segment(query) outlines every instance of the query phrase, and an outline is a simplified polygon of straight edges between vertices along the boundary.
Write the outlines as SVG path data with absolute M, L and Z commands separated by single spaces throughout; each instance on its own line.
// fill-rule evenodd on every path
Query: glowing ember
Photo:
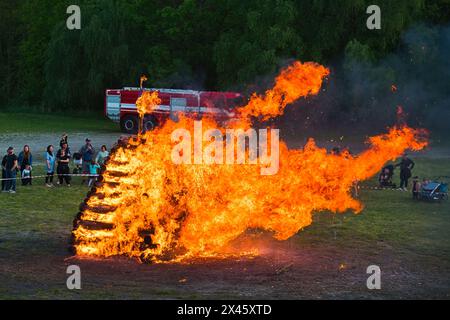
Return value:
M 213 257 L 244 253 L 231 251 L 229 243 L 250 228 L 258 228 L 270 231 L 277 240 L 285 240 L 312 223 L 312 213 L 322 211 L 343 212 L 350 209 L 357 213 L 361 211 L 362 204 L 351 197 L 351 189 L 355 181 L 365 180 L 378 172 L 387 161 L 395 159 L 407 149 L 419 150 L 427 144 L 419 139 L 423 132 L 404 126 L 392 128 L 388 133 L 370 138 L 368 149 L 355 157 L 345 151 L 340 154 L 332 154 L 318 147 L 311 138 L 302 150 L 289 150 L 284 142 L 280 142 L 279 158 L 280 158 L 278 174 L 263 176 L 259 173 L 261 164 L 242 164 L 238 165 L 214 164 L 177 165 L 172 162 L 171 155 L 175 143 L 171 141 L 171 133 L 179 127 L 194 131 L 193 119 L 181 118 L 179 122 L 168 121 L 165 125 L 138 138 L 129 140 L 126 146 L 117 148 L 108 161 L 101 180 L 90 193 L 75 221 L 73 234 L 75 251 L 79 255 L 95 255 L 100 256 L 125 255 L 147 261 L 178 261 L 191 257 Z M 330 72 L 318 64 L 296 62 L 277 77 L 274 88 L 267 91 L 265 96 L 253 95 L 248 104 L 238 110 L 244 120 L 233 127 L 248 128 L 250 115 L 266 119 L 282 114 L 285 106 L 302 97 L 319 93 L 323 78 Z M 203 130 L 220 127 L 213 119 L 202 119 Z M 210 141 L 202 141 L 206 146 Z

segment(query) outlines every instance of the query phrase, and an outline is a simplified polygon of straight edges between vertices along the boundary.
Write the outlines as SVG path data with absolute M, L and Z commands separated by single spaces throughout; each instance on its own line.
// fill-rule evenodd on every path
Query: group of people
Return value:
M 22 185 L 31 185 L 32 157 L 29 145 L 25 145 L 23 149 L 17 157 L 12 146 L 7 149 L 7 154 L 3 157 L 1 165 L 2 165 L 2 177 L 1 186 L 3 192 L 7 192 L 16 193 L 16 183 L 17 173 L 20 172 L 20 176 L 22 180 Z
M 409 158 L 407 154 L 404 154 L 400 162 L 394 165 L 392 164 L 385 166 L 382 170 L 379 176 L 379 182 L 381 187 L 396 188 L 396 184 L 392 180 L 394 174 L 394 170 L 396 167 L 400 167 L 400 183 L 399 190 L 406 191 L 408 190 L 408 182 L 412 175 L 412 170 L 414 167 L 415 163 Z
M 59 148 L 55 155 L 55 149 L 53 145 L 49 145 L 44 156 L 46 173 L 45 184 L 48 187 L 54 187 L 53 181 L 55 173 L 55 168 L 58 179 L 56 184 L 70 186 L 71 180 L 71 176 L 75 174 L 83 174 L 82 184 L 86 182 L 90 187 L 95 181 L 100 167 L 105 161 L 109 155 L 106 145 L 102 145 L 100 150 L 96 153 L 89 138 L 85 138 L 85 143 L 79 150 L 72 155 L 68 142 L 68 136 L 64 133 L 61 138 Z M 2 160 L 2 180 L 1 186 L 2 192 L 16 193 L 16 180 L 19 173 L 23 186 L 32 185 L 33 157 L 29 145 L 25 145 L 17 157 L 13 147 L 9 147 L 6 154 Z M 70 161 L 73 157 L 74 161 L 75 167 L 72 173 L 70 171 Z

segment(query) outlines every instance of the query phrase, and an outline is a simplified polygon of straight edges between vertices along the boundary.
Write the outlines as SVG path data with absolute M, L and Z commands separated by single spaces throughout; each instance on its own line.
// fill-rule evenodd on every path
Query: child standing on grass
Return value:
M 30 167 L 30 171 L 29 184 L 31 185 L 32 156 L 30 149 L 31 148 L 27 145 L 26 144 L 23 148 L 23 151 L 20 152 L 18 158 L 18 168 L 21 172 L 21 176 L 23 171 L 26 167 L 28 164 Z
M 76 152 L 73 155 L 73 160 L 75 167 L 73 170 L 73 174 L 82 174 L 82 162 L 83 164 L 82 156 L 80 153 Z
M 53 187 L 53 180 L 55 165 L 56 158 L 53 152 L 54 148 L 52 144 L 47 147 L 47 151 L 45 156 L 46 162 L 46 168 L 47 174 L 45 180 L 46 186 L 49 187 Z
M 414 200 L 418 200 L 419 199 L 419 195 L 421 184 L 420 186 L 419 178 L 420 177 L 417 176 L 413 177 L 412 195 L 412 196 Z
M 99 164 L 96 163 L 93 159 L 89 165 L 89 172 L 90 176 L 89 177 L 88 186 L 91 187 L 96 180 L 98 172 L 99 167 L 100 168 Z
M 23 169 L 21 174 L 22 184 L 23 186 L 30 185 L 31 185 L 31 167 L 30 165 L 26 165 L 24 169 Z

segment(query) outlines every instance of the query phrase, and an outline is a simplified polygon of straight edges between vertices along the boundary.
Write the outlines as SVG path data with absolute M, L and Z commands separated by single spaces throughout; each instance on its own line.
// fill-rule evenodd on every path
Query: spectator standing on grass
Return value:
M 79 151 L 79 152 L 82 156 L 82 173 L 85 174 L 89 174 L 89 166 L 91 162 L 94 158 L 95 151 L 93 147 L 89 138 L 85 138 L 85 144 Z M 84 180 L 83 178 L 82 183 L 84 183 L 85 179 Z
M 408 180 L 412 175 L 412 171 L 411 171 L 414 167 L 415 163 L 410 159 L 409 159 L 407 154 L 405 153 L 402 158 L 401 162 L 395 165 L 395 167 L 400 166 L 400 190 L 407 191 L 408 184 Z
M 16 179 L 18 167 L 18 158 L 14 153 L 14 149 L 13 147 L 9 147 L 7 151 L 7 155 L 5 161 L 5 167 L 4 167 L 6 174 L 6 184 L 4 192 L 16 193 Z
M 6 172 L 5 168 L 6 160 L 7 155 L 4 155 L 2 159 L 1 165 L 2 169 L 2 176 L 1 187 L 1 191 L 5 191 L 6 189 L 6 180 L 3 179 L 6 179 Z
M 30 175 L 29 182 L 30 186 L 32 184 L 31 182 L 32 176 L 31 178 L 32 162 L 32 155 L 30 149 L 31 148 L 27 145 L 26 144 L 23 148 L 23 151 L 20 152 L 18 158 L 18 167 L 21 173 L 21 176 L 27 165 L 30 167 Z
M 82 173 L 82 162 L 83 164 L 82 156 L 79 152 L 75 152 L 73 155 L 73 160 L 75 167 L 72 173 L 77 175 Z
M 100 166 L 103 165 L 106 159 L 109 155 L 109 153 L 107 149 L 106 145 L 102 145 L 101 148 L 101 149 L 97 154 L 95 161 L 96 159 L 96 161 Z
M 419 196 L 421 185 L 419 181 L 419 177 L 418 176 L 414 176 L 416 177 L 413 177 L 412 196 L 412 197 L 414 200 L 418 200 L 419 198 Z
M 69 163 L 71 155 L 67 145 L 67 143 L 63 143 L 61 149 L 59 149 L 56 155 L 57 166 L 58 182 L 61 185 L 63 185 L 64 180 L 68 186 L 70 187 L 70 179 L 71 177 L 69 176 L 70 172 Z
M 45 155 L 46 163 L 46 170 L 47 174 L 45 180 L 45 182 L 47 187 L 53 187 L 53 181 L 55 165 L 56 157 L 54 154 L 54 148 L 52 144 L 47 147 L 47 151 Z
M 88 186 L 91 187 L 92 185 L 96 180 L 98 173 L 98 169 L 100 168 L 99 164 L 94 161 L 93 159 L 89 165 L 89 177 Z

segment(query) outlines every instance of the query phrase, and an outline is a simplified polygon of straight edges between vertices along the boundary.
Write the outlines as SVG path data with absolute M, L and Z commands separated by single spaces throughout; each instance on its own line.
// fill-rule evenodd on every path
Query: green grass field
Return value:
M 231 298 L 238 299 L 261 298 L 313 298 L 350 299 L 367 298 L 371 299 L 390 298 L 400 299 L 417 298 L 450 298 L 450 202 L 430 203 L 412 201 L 410 193 L 394 190 L 370 190 L 363 187 L 376 186 L 376 178 L 363 182 L 360 197 L 365 209 L 360 213 L 333 214 L 328 212 L 315 213 L 313 223 L 285 242 L 274 241 L 267 232 L 256 234 L 270 250 L 259 257 L 250 258 L 200 261 L 184 264 L 143 265 L 125 258 L 91 259 L 72 257 L 68 250 L 73 219 L 89 188 L 81 183 L 80 177 L 74 177 L 71 187 L 46 188 L 43 178 L 35 178 L 32 186 L 18 186 L 16 194 L 0 193 L 0 299 L 29 299 L 66 298 L 70 299 L 141 298 L 157 299 L 178 298 Z M 66 116 L 49 116 L 0 113 L 0 133 L 11 134 L 25 133 L 44 137 L 50 132 L 88 130 L 94 140 L 96 133 L 110 133 L 113 137 L 120 135 L 115 124 L 107 120 L 89 119 Z M 450 176 L 450 163 L 447 158 L 424 155 L 416 158 L 414 174 L 421 177 Z M 71 264 L 78 264 L 82 271 L 82 290 L 71 291 L 66 288 L 66 267 Z M 382 271 L 382 290 L 371 291 L 366 288 L 366 267 L 372 264 L 379 265 Z M 44 169 L 40 158 L 34 166 L 34 176 L 44 175 Z
M 17 194 L 0 194 L 0 298 L 101 298 L 239 298 L 242 290 L 256 297 L 274 298 L 279 297 L 377 298 L 440 297 L 449 298 L 450 290 L 448 276 L 445 272 L 450 270 L 450 205 L 448 201 L 441 203 L 413 202 L 410 193 L 393 190 L 362 190 L 360 199 L 366 207 L 358 216 L 350 212 L 345 214 L 316 213 L 313 224 L 281 245 L 280 253 L 287 249 L 292 256 L 281 258 L 279 253 L 257 261 L 253 259 L 236 264 L 244 270 L 255 270 L 258 281 L 248 284 L 226 276 L 230 261 L 210 262 L 218 272 L 206 276 L 203 264 L 186 266 L 139 265 L 136 261 L 87 260 L 75 260 L 75 264 L 81 264 L 87 281 L 81 291 L 68 291 L 65 286 L 65 268 L 68 263 L 65 259 L 71 256 L 67 250 L 73 219 L 78 210 L 78 206 L 88 190 L 87 186 L 81 186 L 79 177 L 74 179 L 72 187 L 45 188 L 42 179 L 34 179 L 33 186 L 19 187 Z M 372 263 L 379 264 L 385 275 L 385 289 L 370 296 L 364 285 L 364 267 Z M 450 165 L 442 160 L 422 158 L 417 160 L 415 174 L 422 176 L 437 175 L 450 172 Z M 196 273 L 202 273 L 207 280 L 218 284 L 207 290 L 203 288 L 205 279 L 201 278 L 187 288 L 177 280 L 185 277 L 194 278 Z M 290 267 L 290 263 L 299 264 L 298 268 L 281 275 L 271 269 Z M 281 276 L 287 283 L 277 296 L 274 286 Z M 365 181 L 362 186 L 376 185 L 376 181 Z M 288 287 L 294 285 L 293 281 L 298 281 L 298 291 Z M 37 167 L 35 175 L 43 173 L 43 167 Z M 268 279 L 261 268 L 270 270 Z M 270 276 L 272 270 L 277 277 Z M 291 280 L 298 276 L 302 280 Z M 306 256 L 296 258 L 298 254 Z
M 110 132 L 118 131 L 117 124 L 103 117 L 95 115 L 92 115 L 84 117 L 79 115 L 53 115 L 33 113 L 22 113 L 0 112 L 0 134 L 17 133 L 43 133 L 56 132 L 60 133 L 64 132 L 83 131 Z

